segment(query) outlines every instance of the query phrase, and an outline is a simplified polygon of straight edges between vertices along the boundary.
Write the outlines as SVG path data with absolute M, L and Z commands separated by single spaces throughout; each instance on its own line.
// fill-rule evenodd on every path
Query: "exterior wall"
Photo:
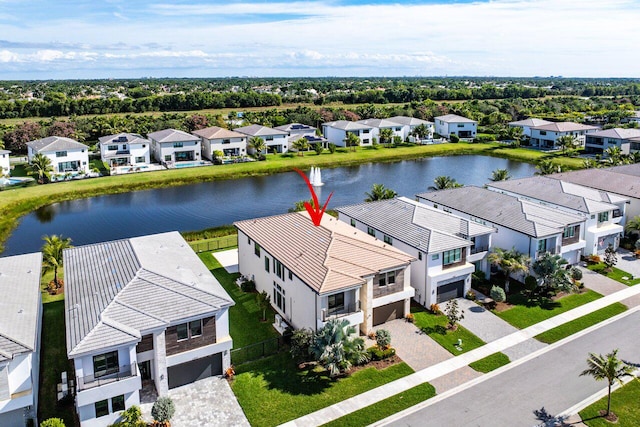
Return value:
M 10 157 L 9 153 L 4 153 L 0 154 L 0 176 L 5 175 L 9 175 L 10 173 Z
M 449 138 L 452 133 L 459 137 L 461 132 L 470 132 L 471 134 L 470 138 L 475 138 L 477 131 L 477 124 L 469 122 L 458 123 L 454 122 L 445 122 L 439 119 L 435 119 L 435 132 L 441 135 L 442 137 Z
M 531 130 L 531 145 L 549 148 L 557 148 L 556 145 L 557 139 L 563 136 L 570 135 L 575 136 L 580 146 L 585 146 L 585 134 L 598 131 L 599 129 L 562 132 L 546 131 L 533 128 Z
M 245 155 L 247 152 L 247 138 L 245 137 L 227 138 L 207 139 L 203 137 L 201 141 L 202 147 L 202 157 L 207 159 L 213 161 L 213 152 L 220 151 L 225 152 L 225 150 L 232 150 L 237 151 L 238 155 Z
M 103 394 L 98 400 L 108 400 L 109 414 L 98 418 L 96 418 L 95 406 L 93 403 L 78 407 L 77 410 L 80 421 L 81 427 L 105 427 L 114 423 L 120 418 L 120 411 L 116 412 L 112 411 L 112 404 L 111 399 L 122 394 Z M 137 391 L 126 393 L 124 394 L 125 402 L 125 408 L 128 408 L 134 405 L 140 405 L 139 393 Z
M 360 145 L 372 145 L 374 134 L 374 129 L 377 128 L 371 129 L 351 130 L 347 131 L 328 126 L 323 126 L 323 136 L 327 139 L 328 143 L 332 143 L 338 146 L 346 146 L 345 140 L 347 136 L 347 133 L 353 133 L 357 135 L 360 139 Z M 375 135 L 378 141 L 379 141 L 379 137 Z
M 618 146 L 621 150 L 622 154 L 629 154 L 631 145 L 629 141 L 617 138 L 612 138 L 602 137 L 594 135 L 587 135 L 585 142 L 585 150 L 589 153 L 593 153 L 602 154 L 608 148 Z
M 197 140 L 182 141 L 182 147 L 174 147 L 174 144 L 178 144 L 181 142 L 171 142 L 161 143 L 152 139 L 152 151 L 154 159 L 158 162 L 161 163 L 169 161 L 172 162 L 176 162 L 175 157 L 176 152 L 194 151 L 194 157 L 193 161 L 199 161 L 201 156 L 201 143 L 199 139 Z M 170 160 L 165 160 L 165 156 L 170 156 Z
M 286 153 L 288 150 L 288 135 L 284 134 L 282 135 L 278 135 L 268 136 L 262 137 L 265 141 L 269 153 L 273 152 L 271 147 L 276 147 L 278 153 Z
M 531 137 L 531 127 L 526 125 L 522 125 L 510 124 L 507 126 L 512 127 L 518 127 L 522 128 L 523 132 L 523 135 L 527 137 Z
M 89 173 L 88 150 L 85 148 L 83 149 L 66 150 L 67 155 L 62 157 L 57 157 L 55 152 L 42 152 L 42 154 L 50 159 L 53 167 L 53 174 L 65 174 L 65 172 L 60 170 L 60 165 L 61 163 L 78 161 L 79 165 L 78 171 L 82 170 L 86 173 Z M 28 159 L 30 162 L 36 153 L 31 147 L 28 147 Z
M 104 163 L 110 161 L 109 157 L 116 155 L 120 158 L 121 157 L 129 159 L 129 164 L 133 166 L 148 164 L 150 163 L 150 144 L 144 143 L 146 144 L 139 143 L 131 144 L 127 142 L 124 143 L 120 142 L 115 142 L 108 144 L 100 144 L 101 155 L 101 159 Z M 109 146 L 117 146 L 118 150 L 109 150 Z M 119 152 L 123 154 L 116 154 Z
M 177 335 L 177 327 L 176 325 L 168 327 L 165 332 L 166 355 L 168 356 L 216 343 L 216 325 L 215 316 L 213 317 L 207 317 L 202 319 L 202 334 L 196 337 L 183 340 L 178 340 Z M 180 324 L 186 323 L 186 321 L 181 321 Z M 188 320 L 200 320 L 195 318 Z

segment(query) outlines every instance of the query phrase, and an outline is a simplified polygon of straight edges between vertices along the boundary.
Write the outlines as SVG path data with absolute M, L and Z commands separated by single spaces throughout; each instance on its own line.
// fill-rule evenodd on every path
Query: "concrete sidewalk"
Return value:
M 640 285 L 621 290 L 531 326 L 527 328 L 498 339 L 483 346 L 439 363 L 412 374 L 320 410 L 283 424 L 285 426 L 295 426 L 304 427 L 321 425 L 368 406 L 394 395 L 426 382 L 430 382 L 435 379 L 464 367 L 473 362 L 488 356 L 496 352 L 500 352 L 526 341 L 541 333 L 600 309 L 609 305 L 640 294 Z M 545 351 L 548 347 L 540 351 Z

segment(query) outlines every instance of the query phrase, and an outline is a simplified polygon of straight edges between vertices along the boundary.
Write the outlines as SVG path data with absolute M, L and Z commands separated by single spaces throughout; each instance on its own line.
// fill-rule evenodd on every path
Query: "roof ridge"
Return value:
M 137 308 L 123 301 L 117 300 L 118 296 L 118 294 L 114 300 L 114 302 L 130 310 L 135 311 L 144 315 L 152 318 L 162 322 L 168 323 L 169 322 L 165 319 L 159 317 Z M 145 279 L 140 279 L 143 280 Z
M 107 316 L 101 316 L 100 317 L 103 324 L 107 326 L 111 327 L 134 337 L 139 338 L 141 337 L 141 332 L 133 328 Z
M 34 349 L 20 341 L 14 338 L 8 336 L 4 334 L 0 333 L 0 336 L 21 346 L 29 350 L 33 351 Z

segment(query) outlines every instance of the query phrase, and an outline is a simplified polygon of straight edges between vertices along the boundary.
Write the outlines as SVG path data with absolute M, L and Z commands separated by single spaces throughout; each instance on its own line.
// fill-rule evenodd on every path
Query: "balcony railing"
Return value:
M 352 314 L 359 312 L 361 310 L 360 305 L 360 301 L 356 301 L 355 303 L 349 304 L 345 306 L 336 308 L 328 309 L 322 311 L 322 321 L 324 322 L 332 318 L 338 318 L 345 317 Z
M 78 379 L 78 391 L 96 387 L 115 382 L 128 378 L 137 376 L 137 366 L 134 362 L 133 364 L 122 366 L 97 373 L 98 375 L 94 374 L 85 376 Z
M 485 252 L 489 250 L 489 249 L 488 245 L 475 245 L 471 247 L 471 249 L 470 253 L 472 254 L 476 254 L 481 252 Z

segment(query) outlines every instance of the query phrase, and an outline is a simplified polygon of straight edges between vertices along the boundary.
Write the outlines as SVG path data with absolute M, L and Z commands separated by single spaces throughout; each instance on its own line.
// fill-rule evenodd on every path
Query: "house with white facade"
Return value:
M 316 331 L 324 326 L 330 319 L 343 318 L 363 333 L 368 333 L 373 327 L 409 313 L 410 298 L 415 294 L 410 282 L 412 256 L 402 252 L 390 244 L 372 237 L 328 215 L 324 215 L 319 226 L 315 226 L 306 211 L 241 221 L 234 224 L 238 229 L 239 272 L 254 281 L 258 292 L 266 291 L 271 297 L 271 303 L 278 315 L 293 328 L 309 328 Z
M 454 134 L 460 138 L 469 139 L 475 138 L 477 133 L 477 122 L 471 119 L 453 114 L 447 114 L 449 115 L 439 116 L 434 118 L 435 126 L 435 132 L 445 138 L 449 139 L 451 134 Z
M 126 166 L 133 166 L 148 165 L 150 162 L 150 153 L 151 141 L 138 134 L 128 133 L 121 133 L 107 136 L 99 138 L 99 143 L 101 156 L 101 160 L 109 165 L 109 167 Z
M 528 118 L 526 119 L 517 121 L 509 122 L 508 125 L 510 127 L 520 127 L 523 131 L 523 135 L 529 138 L 531 137 L 531 128 L 533 127 L 547 125 L 553 123 L 544 119 L 534 118 Z
M 201 161 L 201 138 L 179 130 L 171 129 L 166 129 L 148 134 L 151 144 L 151 154 L 156 161 L 167 166 L 171 167 L 181 164 L 186 164 Z
M 488 273 L 490 267 L 486 259 L 495 229 L 433 208 L 404 197 L 394 199 L 371 202 L 337 208 L 339 219 L 355 228 L 412 256 L 410 284 L 415 290 L 414 299 L 426 307 L 458 297 L 463 297 L 471 287 L 471 274 L 477 269 Z
M 289 133 L 288 142 L 289 147 L 292 147 L 294 142 L 302 138 L 306 139 L 308 144 L 308 150 L 312 150 L 314 145 L 319 143 L 325 148 L 327 142 L 324 137 L 317 135 L 317 128 L 304 124 L 294 123 L 284 125 L 275 127 L 274 129 Z
M 489 183 L 486 187 L 492 190 L 562 209 L 572 213 L 577 213 L 585 218 L 585 242 L 584 255 L 591 255 L 602 254 L 610 243 L 617 250 L 625 221 L 625 214 L 628 198 L 543 176 L 533 176 L 535 177 Z
M 397 136 L 404 141 L 403 136 L 403 127 L 397 123 L 386 119 L 381 119 L 373 118 L 371 119 L 367 119 L 356 121 L 359 123 L 373 127 L 371 131 L 372 138 L 372 142 L 374 137 L 376 142 L 381 144 L 380 137 L 380 130 L 385 129 L 390 129 L 392 132 L 392 136 L 390 141 L 387 142 L 393 143 L 393 138 Z
M 279 130 L 256 124 L 255 124 L 234 129 L 233 131 L 246 135 L 249 145 L 249 149 L 251 149 L 250 144 L 251 138 L 256 137 L 262 138 L 265 142 L 267 149 L 267 153 L 285 153 L 290 149 L 288 137 L 289 137 L 287 132 Z
M 323 135 L 329 143 L 333 143 L 337 146 L 346 147 L 346 139 L 349 134 L 355 134 L 360 140 L 360 146 L 368 146 L 373 144 L 374 129 L 372 126 L 357 122 L 342 120 L 327 122 L 322 124 Z
M 42 257 L 41 253 L 29 254 L 0 258 L 0 290 L 2 294 L 0 305 L 0 425 L 4 427 L 23 427 L 31 422 L 38 426 L 37 417 L 42 311 L 40 284 Z
M 411 139 L 414 138 L 412 134 L 416 127 L 423 125 L 427 128 L 427 134 L 426 139 L 432 139 L 435 131 L 434 123 L 429 121 L 407 116 L 394 116 L 385 120 L 396 123 L 402 126 L 400 131 L 403 141 L 409 140 L 410 141 L 417 141 L 417 139 Z
M 620 122 L 623 123 L 639 123 L 640 125 L 640 111 L 633 111 L 628 117 L 624 118 L 622 118 Z
M 586 245 L 585 236 L 585 220 L 584 216 L 509 195 L 472 186 L 460 188 L 422 193 L 417 195 L 419 201 L 435 208 L 461 216 L 467 219 L 496 229 L 497 233 L 492 236 L 491 246 L 508 250 L 513 248 L 535 260 L 546 252 L 560 255 L 572 265 L 578 263 Z
M 607 148 L 615 147 L 620 148 L 622 154 L 629 154 L 632 152 L 640 151 L 640 129 L 632 128 L 610 128 L 612 129 L 600 130 L 595 132 L 589 133 L 585 136 L 585 149 L 586 153 L 603 154 Z
M 0 149 L 0 177 L 4 175 L 9 175 L 10 173 L 10 155 L 11 151 L 2 149 Z
M 28 159 L 30 163 L 36 154 L 41 154 L 47 157 L 51 160 L 54 175 L 63 175 L 67 173 L 80 173 L 85 174 L 89 173 L 88 147 L 72 139 L 64 137 L 51 136 L 41 139 L 27 142 Z
M 229 308 L 234 302 L 177 231 L 76 247 L 64 251 L 66 347 L 68 357 L 73 363 L 76 388 L 75 405 L 81 427 L 107 426 L 117 421 L 122 411 L 140 403 L 140 392 L 143 387 L 154 388 L 159 396 L 166 396 L 169 390 L 210 376 L 221 375 L 230 364 L 231 338 L 229 334 Z
M 247 154 L 247 135 L 216 126 L 206 128 L 194 131 L 193 134 L 201 138 L 202 156 L 207 159 L 213 161 L 215 157 L 213 153 L 217 151 L 222 152 L 224 156 L 242 156 Z
M 571 122 L 555 122 L 549 124 L 530 127 L 531 130 L 530 145 L 549 149 L 553 149 L 557 148 L 557 140 L 561 137 L 569 135 L 575 137 L 578 147 L 585 146 L 585 136 L 589 133 L 597 132 L 600 128 L 596 126 L 582 124 Z

